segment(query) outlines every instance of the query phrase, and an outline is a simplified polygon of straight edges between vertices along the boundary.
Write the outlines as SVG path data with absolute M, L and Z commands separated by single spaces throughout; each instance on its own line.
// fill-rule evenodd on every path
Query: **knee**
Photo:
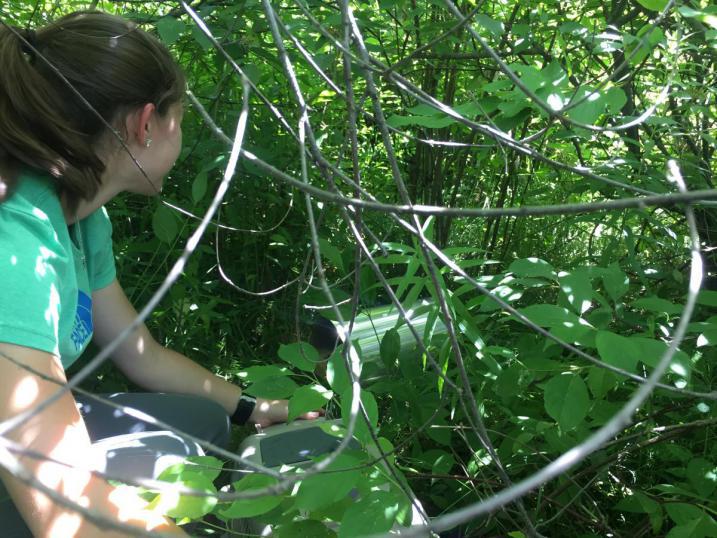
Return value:
M 228 448 L 231 434 L 231 425 L 229 417 L 224 408 L 216 402 L 207 398 L 201 397 L 195 397 L 195 416 L 205 424 L 208 436 L 206 440 L 217 446 L 224 448 Z

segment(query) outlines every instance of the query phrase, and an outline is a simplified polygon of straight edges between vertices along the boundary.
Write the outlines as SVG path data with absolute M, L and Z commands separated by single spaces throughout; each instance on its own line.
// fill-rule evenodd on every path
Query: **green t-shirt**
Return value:
M 115 279 L 115 269 L 111 238 L 112 230 L 106 211 L 102 208 L 68 228 L 57 193 L 50 179 L 38 173 L 25 173 L 19 177 L 16 189 L 8 200 L 0 204 L 0 341 L 42 350 L 59 356 L 65 369 L 83 353 L 93 334 L 92 307 L 92 292 L 110 284 Z

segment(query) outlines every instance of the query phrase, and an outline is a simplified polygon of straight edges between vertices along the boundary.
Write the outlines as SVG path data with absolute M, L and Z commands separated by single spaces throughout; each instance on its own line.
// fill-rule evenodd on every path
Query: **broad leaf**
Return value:
M 252 384 L 245 389 L 247 393 L 257 397 L 272 399 L 281 398 L 287 398 L 292 395 L 298 386 L 291 378 L 283 376 L 277 376 L 262 379 Z
M 383 533 L 389 531 L 393 525 L 402 505 L 401 500 L 395 493 L 384 491 L 374 491 L 348 508 L 342 520 L 338 534 L 339 538 L 351 538 Z
M 156 24 L 157 30 L 163 42 L 168 45 L 172 45 L 178 40 L 180 36 L 186 29 L 186 27 L 184 23 L 176 18 L 171 16 L 165 16 L 157 21 Z
M 253 517 L 266 513 L 278 506 L 282 501 L 283 496 L 279 495 L 267 495 L 265 496 L 248 499 L 237 499 L 226 509 L 220 512 L 223 517 L 228 519 L 233 518 L 240 518 Z M 234 491 L 239 492 L 245 492 L 255 490 L 260 490 L 276 484 L 278 480 L 269 476 L 256 473 L 253 473 L 234 483 Z
M 296 493 L 295 504 L 299 509 L 310 511 L 329 505 L 346 497 L 354 488 L 361 478 L 361 473 L 358 469 L 361 465 L 360 461 L 356 458 L 347 454 L 341 454 L 327 469 L 325 473 L 316 474 L 302 480 Z
M 278 352 L 279 357 L 290 364 L 303 371 L 313 372 L 320 359 L 318 352 L 312 345 L 304 342 L 299 342 L 286 345 L 281 345 Z
M 508 269 L 508 272 L 513 272 L 516 276 L 527 277 L 541 277 L 553 280 L 556 275 L 554 268 L 547 262 L 538 258 L 526 258 L 524 259 L 519 259 L 512 262 Z
M 562 431 L 567 432 L 578 426 L 587 415 L 590 404 L 590 399 L 585 384 L 579 375 L 568 373 L 555 376 L 545 385 L 544 394 L 545 409 L 548 413 L 559 425 Z
M 176 237 L 179 231 L 179 222 L 172 209 L 160 204 L 155 211 L 153 216 L 152 223 L 154 233 L 157 238 L 166 243 L 172 243 Z
M 327 401 L 331 399 L 333 393 L 320 385 L 316 384 L 315 385 L 303 386 L 297 389 L 289 400 L 288 405 L 288 422 L 292 421 L 301 415 L 308 412 L 317 410 L 325 406 Z
M 631 372 L 636 371 L 638 363 L 642 357 L 640 351 L 635 343 L 629 338 L 606 331 L 598 331 L 596 338 L 596 343 L 599 355 L 604 362 Z
M 579 315 L 583 314 L 592 306 L 593 290 L 589 276 L 586 271 L 577 270 L 571 273 L 560 273 L 558 280 L 561 288 L 573 310 Z
M 694 458 L 687 464 L 687 476 L 690 483 L 697 492 L 706 499 L 710 499 L 717 486 L 717 464 L 703 458 Z
M 362 389 L 360 397 L 369 419 L 372 428 L 376 427 L 378 419 L 378 409 L 376 401 L 372 393 Z M 354 435 L 364 443 L 368 443 L 371 439 L 366 423 L 359 408 Z M 353 391 L 349 388 L 341 397 L 341 408 L 343 424 L 348 427 L 350 415 Z
M 217 498 L 211 495 L 203 497 L 199 496 L 181 495 L 176 491 L 171 490 L 161 492 L 150 504 L 148 508 L 175 518 L 181 518 L 198 519 L 213 510 L 217 503 Z M 205 492 L 216 495 L 217 491 L 210 478 L 197 474 L 190 474 L 181 479 L 171 480 L 175 485 Z
M 401 347 L 401 341 L 400 336 L 396 328 L 390 328 L 382 337 L 380 345 L 380 356 L 382 361 L 387 368 L 392 369 L 395 365 L 399 355 Z
M 669 0 L 637 0 L 640 5 L 649 10 L 656 11 L 662 11 L 666 6 Z

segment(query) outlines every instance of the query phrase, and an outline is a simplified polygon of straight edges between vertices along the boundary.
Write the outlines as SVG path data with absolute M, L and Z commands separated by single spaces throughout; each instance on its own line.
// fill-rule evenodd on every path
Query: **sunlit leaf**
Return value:
M 301 370 L 310 372 L 314 370 L 320 359 L 318 352 L 312 345 L 305 342 L 299 342 L 286 345 L 280 345 L 278 353 L 279 357 L 290 364 Z
M 169 208 L 162 204 L 159 204 L 153 215 L 152 224 L 155 236 L 162 241 L 166 243 L 172 243 L 176 237 L 179 231 L 179 222 L 172 209 Z
M 282 501 L 282 495 L 268 495 L 249 499 L 238 499 L 232 502 L 230 506 L 219 513 L 225 518 L 240 518 L 253 517 L 266 513 L 278 506 Z M 274 485 L 278 482 L 275 478 L 257 473 L 253 473 L 246 476 L 239 481 L 233 484 L 234 491 L 239 492 L 246 492 L 254 490 L 261 490 L 267 487 Z
M 356 486 L 362 476 L 360 471 L 361 461 L 349 454 L 341 454 L 327 469 L 325 473 L 313 475 L 301 481 L 295 499 L 295 503 L 298 508 L 304 510 L 313 510 L 333 503 L 346 497 Z
M 586 386 L 580 376 L 570 373 L 555 376 L 545 385 L 544 394 L 545 409 L 548 413 L 559 425 L 562 431 L 570 431 L 579 425 L 587 415 L 590 404 L 590 399 Z
M 342 519 L 338 534 L 339 538 L 351 538 L 383 533 L 391 529 L 398 514 L 402 503 L 400 498 L 392 492 L 386 491 L 374 491 L 349 507 Z
M 308 412 L 318 410 L 324 407 L 327 401 L 332 397 L 333 393 L 320 385 L 300 386 L 293 394 L 289 400 L 288 405 L 288 421 L 292 421 L 301 415 Z

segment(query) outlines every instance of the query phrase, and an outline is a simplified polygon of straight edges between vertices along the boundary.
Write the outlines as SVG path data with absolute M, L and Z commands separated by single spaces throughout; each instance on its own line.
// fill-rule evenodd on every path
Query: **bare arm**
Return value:
M 112 358 L 120 370 L 133 382 L 148 390 L 198 395 L 207 397 L 222 405 L 229 415 L 234 412 L 242 392 L 239 387 L 214 374 L 183 355 L 162 346 L 154 340 L 143 323 L 118 347 Z M 101 346 L 108 344 L 136 318 L 137 312 L 127 298 L 119 283 L 115 280 L 108 286 L 93 293 L 93 318 L 96 342 Z M 256 407 L 249 421 L 263 426 L 286 421 L 288 414 L 287 401 L 258 399 Z M 319 414 L 309 414 L 303 418 L 314 418 Z
M 73 468 L 22 456 L 20 463 L 31 471 L 43 484 L 71 500 L 105 516 L 111 520 L 135 525 L 143 529 L 184 534 L 180 529 L 164 518 L 144 509 L 146 503 L 137 497 L 120 495 L 118 490 L 90 473 L 86 467 L 90 454 L 90 440 L 84 423 L 70 392 L 24 424 L 8 433 L 7 437 L 23 446 L 57 460 L 70 464 Z M 3 472 L 1 476 L 15 504 L 36 537 L 72 536 L 78 538 L 116 538 L 127 534 L 100 529 L 69 509 L 57 505 L 43 494 L 19 482 Z M 5 420 L 32 407 L 55 392 L 59 386 L 33 374 L 5 359 L 0 359 L 0 420 Z M 0 352 L 59 382 L 66 382 L 65 374 L 58 358 L 48 353 L 24 347 L 0 343 Z

